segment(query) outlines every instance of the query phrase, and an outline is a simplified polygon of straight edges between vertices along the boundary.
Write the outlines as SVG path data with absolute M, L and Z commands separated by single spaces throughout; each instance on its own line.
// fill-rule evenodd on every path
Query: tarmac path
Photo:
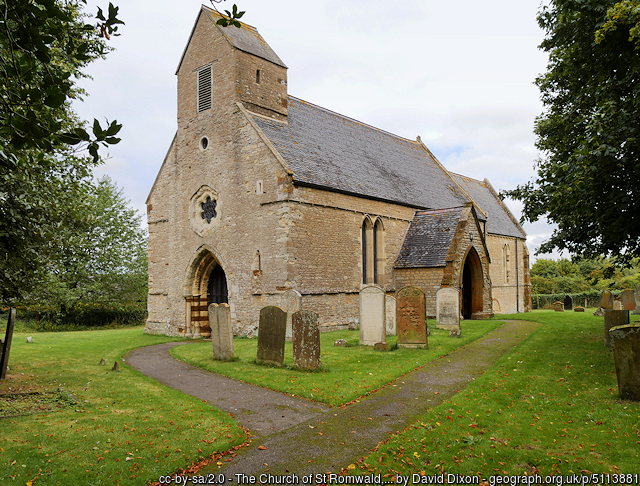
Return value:
M 296 474 L 300 479 L 303 475 L 337 472 L 370 453 L 380 442 L 414 422 L 420 414 L 452 397 L 514 347 L 520 344 L 539 327 L 538 323 L 523 321 L 505 321 L 505 324 L 482 337 L 400 378 L 377 391 L 346 407 L 333 407 L 251 385 L 205 371 L 175 359 L 168 353 L 171 347 L 189 343 L 168 343 L 136 349 L 125 357 L 129 365 L 164 384 L 201 399 L 222 410 L 231 413 L 238 423 L 251 431 L 253 439 L 250 447 L 239 450 L 233 460 L 220 467 L 214 464 L 201 469 L 198 474 L 224 474 L 228 480 L 236 482 L 237 474 L 258 477 L 262 472 L 276 476 Z

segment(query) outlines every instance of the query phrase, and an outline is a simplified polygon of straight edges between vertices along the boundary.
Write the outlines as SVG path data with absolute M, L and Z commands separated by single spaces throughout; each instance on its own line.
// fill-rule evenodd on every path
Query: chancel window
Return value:
M 362 224 L 362 232 L 361 236 L 362 244 L 362 284 L 379 284 L 383 281 L 384 271 L 383 242 L 383 228 L 381 220 L 377 219 L 374 224 L 368 216 Z
M 510 272 L 510 249 L 509 244 L 505 244 L 503 248 L 503 276 L 505 284 L 509 284 Z

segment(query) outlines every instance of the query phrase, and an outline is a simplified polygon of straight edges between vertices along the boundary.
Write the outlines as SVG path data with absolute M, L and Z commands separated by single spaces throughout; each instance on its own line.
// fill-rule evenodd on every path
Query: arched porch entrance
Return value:
M 462 271 L 461 288 L 461 306 L 462 314 L 465 320 L 479 318 L 483 316 L 483 304 L 484 282 L 481 261 L 475 248 L 471 247 L 465 259 Z
M 211 250 L 205 248 L 199 251 L 191 264 L 187 273 L 186 300 L 186 336 L 196 338 L 210 336 L 211 330 L 209 326 L 208 307 L 210 303 L 228 303 L 228 296 L 226 275 L 220 263 Z

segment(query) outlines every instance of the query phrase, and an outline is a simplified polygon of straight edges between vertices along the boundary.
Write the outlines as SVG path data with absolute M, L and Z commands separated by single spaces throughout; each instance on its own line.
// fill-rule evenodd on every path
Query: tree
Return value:
M 74 192 L 85 190 L 91 167 L 99 162 L 98 147 L 118 142 L 119 123 L 111 122 L 104 128 L 94 119 L 90 135 L 85 124 L 76 118 L 69 103 L 83 94 L 74 84 L 83 75 L 82 70 L 88 63 L 105 56 L 109 49 L 104 40 L 117 33 L 118 24 L 123 24 L 117 17 L 118 8 L 109 3 L 107 16 L 98 8 L 95 24 L 86 23 L 83 10 L 86 0 L 0 0 L 0 301 L 6 303 L 24 294 L 41 275 L 42 262 L 47 260 L 47 254 L 58 240 L 58 229 L 73 220 L 76 211 L 70 204 Z M 75 156 L 73 148 L 89 150 L 91 158 Z
M 543 217 L 558 225 L 550 238 L 541 246 L 537 253 L 547 253 L 554 249 L 567 250 L 572 254 L 589 256 L 618 255 L 625 264 L 640 253 L 640 106 L 640 40 L 638 36 L 640 9 L 638 0 L 627 0 L 618 5 L 612 0 L 551 0 L 550 5 L 543 7 L 538 16 L 538 22 L 547 34 L 540 47 L 549 54 L 548 70 L 536 80 L 546 110 L 535 122 L 536 144 L 543 154 L 536 164 L 537 175 L 534 180 L 502 194 L 524 203 L 522 221 L 536 221 Z
M 59 241 L 52 245 L 51 252 L 55 257 L 43 262 L 42 279 L 34 284 L 27 297 L 27 303 L 33 306 L 41 305 L 62 319 L 82 305 L 97 304 L 131 303 L 145 300 L 147 291 L 147 245 L 146 232 L 141 228 L 141 216 L 130 207 L 122 192 L 112 180 L 106 176 L 74 194 L 76 211 L 73 223 L 62 226 L 59 231 Z

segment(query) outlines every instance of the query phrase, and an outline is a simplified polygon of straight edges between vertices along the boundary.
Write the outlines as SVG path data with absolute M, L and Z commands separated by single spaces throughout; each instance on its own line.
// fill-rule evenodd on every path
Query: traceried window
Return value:
M 197 91 L 198 95 L 197 100 L 197 109 L 198 113 L 210 109 L 212 106 L 212 68 L 210 64 L 198 70 L 197 75 Z
M 362 281 L 363 284 L 379 284 L 383 281 L 384 271 L 383 242 L 383 227 L 380 219 L 376 219 L 374 224 L 368 216 L 362 224 L 362 272 L 363 276 Z

